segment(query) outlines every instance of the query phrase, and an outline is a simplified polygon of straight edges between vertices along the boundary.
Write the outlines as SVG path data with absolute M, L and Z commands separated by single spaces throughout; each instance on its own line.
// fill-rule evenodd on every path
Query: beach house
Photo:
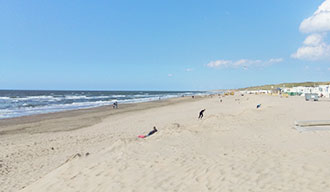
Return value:
M 284 93 L 286 93 L 292 96 L 296 95 L 305 96 L 306 93 L 315 93 L 322 97 L 330 98 L 330 85 L 318 85 L 320 86 L 312 87 L 307 87 L 301 86 L 289 88 L 283 88 L 282 91 Z

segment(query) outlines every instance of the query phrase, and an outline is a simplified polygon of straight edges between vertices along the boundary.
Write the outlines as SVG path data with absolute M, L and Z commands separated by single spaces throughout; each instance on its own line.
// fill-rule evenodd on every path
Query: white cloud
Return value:
M 281 58 L 273 58 L 269 59 L 266 63 L 271 64 L 275 63 L 279 63 L 283 61 L 283 59 Z
M 330 0 L 325 0 L 318 8 L 311 17 L 309 17 L 304 20 L 303 21 L 300 26 L 300 31 L 305 32 L 303 33 L 308 33 L 323 32 L 330 31 Z
M 206 66 L 210 68 L 239 68 L 248 69 L 248 67 L 262 67 L 276 63 L 282 62 L 284 60 L 281 58 L 271 58 L 273 59 L 265 60 L 266 61 L 261 60 L 257 60 L 241 59 L 236 61 L 228 60 L 218 60 L 209 62 Z
M 233 66 L 239 67 L 242 66 L 248 66 L 258 64 L 262 62 L 261 60 L 251 60 L 245 59 L 241 59 L 235 62 L 233 62 Z
M 215 60 L 217 61 L 212 61 L 207 64 L 208 67 L 213 68 L 222 67 L 226 67 L 228 66 L 233 62 L 229 60 Z
M 322 59 L 330 56 L 330 45 L 326 44 L 324 41 L 324 36 L 326 35 L 320 34 L 312 34 L 308 36 L 303 43 L 303 46 L 302 46 L 293 54 L 292 55 L 293 58 L 301 59 L 314 60 Z
M 168 77 L 172 77 L 174 75 L 172 74 L 168 74 Z
M 186 72 L 190 72 L 194 70 L 191 68 L 186 68 L 185 70 Z
M 330 56 L 330 46 L 325 41 L 327 34 L 330 30 L 330 0 L 325 0 L 314 13 L 311 17 L 309 17 L 302 21 L 300 27 L 300 31 L 304 33 L 310 33 L 310 35 L 304 40 L 303 44 L 296 52 L 291 55 L 294 58 L 298 59 L 317 60 L 326 58 Z
M 312 46 L 316 46 L 322 43 L 323 41 L 323 36 L 325 35 L 317 34 L 314 34 L 310 35 L 305 39 L 304 44 L 307 45 Z

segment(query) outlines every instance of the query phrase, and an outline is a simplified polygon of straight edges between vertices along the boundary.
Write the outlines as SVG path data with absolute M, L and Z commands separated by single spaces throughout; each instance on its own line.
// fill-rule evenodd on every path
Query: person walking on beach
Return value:
M 204 109 L 200 111 L 198 119 L 202 119 L 203 118 L 203 114 L 205 110 L 206 109 Z
M 113 104 L 113 108 L 116 109 L 118 109 L 118 102 L 116 100 Z

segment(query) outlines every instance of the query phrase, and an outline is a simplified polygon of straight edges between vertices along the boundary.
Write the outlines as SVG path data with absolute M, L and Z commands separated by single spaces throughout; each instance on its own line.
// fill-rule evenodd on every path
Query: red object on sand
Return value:
M 145 138 L 145 135 L 140 135 L 137 137 L 141 138 Z

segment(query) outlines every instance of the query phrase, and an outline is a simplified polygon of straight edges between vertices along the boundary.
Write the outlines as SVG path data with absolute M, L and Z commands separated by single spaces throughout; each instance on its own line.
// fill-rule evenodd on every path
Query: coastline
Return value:
M 221 103 L 218 97 L 177 98 L 164 101 L 133 104 L 113 111 L 107 107 L 90 110 L 80 110 L 68 112 L 62 112 L 34 117 L 22 125 L 29 127 L 19 131 L 15 125 L 2 126 L 2 129 L 16 130 L 0 135 L 0 191 L 77 191 L 218 191 L 222 190 L 240 192 L 249 191 L 306 191 L 323 192 L 330 188 L 330 170 L 323 168 L 329 165 L 330 131 L 316 131 L 300 132 L 292 128 L 295 120 L 325 120 L 329 118 L 328 102 L 307 102 L 301 97 L 280 98 L 276 96 L 260 95 L 247 95 L 223 97 Z M 159 131 L 146 139 L 140 139 L 136 136 L 148 133 L 155 125 Z M 203 120 L 197 119 L 198 113 L 202 109 L 206 109 Z M 256 109 L 256 104 L 262 104 L 260 109 Z M 80 127 L 76 124 L 87 125 Z
M 113 105 L 113 103 L 119 103 L 120 105 L 124 104 L 148 102 L 160 100 L 165 100 L 171 98 L 175 98 L 183 96 L 202 95 L 207 95 L 207 92 L 197 91 L 123 91 L 69 91 L 53 90 L 55 91 L 45 90 L 40 91 L 34 90 L 0 90 L 0 119 L 6 119 L 10 118 L 35 115 L 40 114 L 44 114 L 64 111 L 82 109 L 86 109 L 104 106 Z
M 64 131 L 68 131 L 85 127 L 101 122 L 103 118 L 112 115 L 128 112 L 135 111 L 157 107 L 164 106 L 186 101 L 190 101 L 192 97 L 177 97 L 175 98 L 170 98 L 161 100 L 157 100 L 145 102 L 133 103 L 128 103 L 120 104 L 120 107 L 117 109 L 113 109 L 111 105 L 79 109 L 61 111 L 30 115 L 10 118 L 0 119 L 0 135 L 8 134 L 21 133 L 39 133 L 43 132 Z M 78 125 L 72 125 L 69 127 L 57 129 L 55 128 L 49 128 L 49 126 L 47 130 L 36 130 L 36 128 L 31 125 L 41 124 L 39 123 L 45 121 L 51 121 L 55 119 L 69 119 L 68 124 L 69 124 L 73 121 L 79 121 Z M 195 96 L 195 101 L 202 98 L 205 96 Z M 81 120 L 86 120 L 85 122 L 81 122 Z M 80 124 L 85 124 L 85 126 L 81 126 Z
M 112 106 L 104 106 L 86 109 L 81 109 L 64 111 L 3 119 L 0 120 L 0 187 L 0 192 L 16 191 L 24 187 L 65 163 L 69 158 L 78 153 L 95 153 L 114 142 L 121 137 L 120 131 L 104 129 L 104 123 L 105 119 L 110 119 L 117 120 L 130 115 L 134 115 L 141 112 L 180 104 L 197 102 L 204 99 L 204 96 L 198 96 L 193 99 L 190 97 L 179 97 L 141 103 L 121 104 L 118 109 L 113 109 Z

